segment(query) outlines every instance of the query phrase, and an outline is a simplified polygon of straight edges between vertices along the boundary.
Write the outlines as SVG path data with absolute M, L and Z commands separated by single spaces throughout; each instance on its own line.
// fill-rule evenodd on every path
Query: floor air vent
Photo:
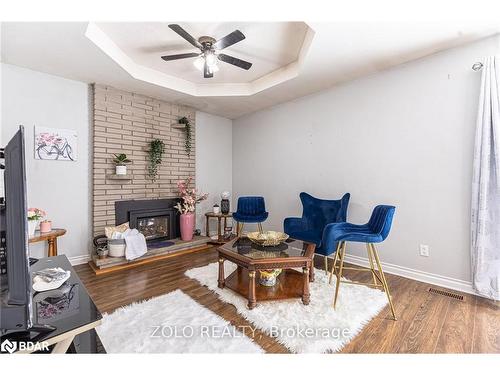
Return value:
M 431 287 L 429 290 L 430 293 L 438 294 L 444 296 L 456 299 L 462 301 L 464 300 L 464 296 L 459 294 L 454 293 L 436 289 Z

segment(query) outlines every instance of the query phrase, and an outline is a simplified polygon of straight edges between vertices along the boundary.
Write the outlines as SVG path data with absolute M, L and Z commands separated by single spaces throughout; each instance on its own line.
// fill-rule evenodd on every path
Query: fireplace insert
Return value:
M 146 240 L 156 239 L 163 238 L 168 238 L 171 230 L 170 227 L 170 215 L 164 215 L 162 216 L 158 216 L 150 217 L 152 216 L 138 218 L 136 224 L 136 228 L 145 236 Z
M 176 198 L 171 199 L 137 200 L 119 201 L 115 202 L 115 222 L 117 226 L 128 221 L 131 228 L 135 228 L 145 235 L 147 241 L 158 240 L 167 240 L 177 238 L 180 234 L 179 213 L 174 207 L 180 200 Z

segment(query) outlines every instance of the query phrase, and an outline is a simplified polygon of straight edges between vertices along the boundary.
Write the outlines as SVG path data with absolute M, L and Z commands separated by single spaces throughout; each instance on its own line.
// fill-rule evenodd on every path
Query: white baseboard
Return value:
M 448 277 L 409 268 L 389 263 L 382 262 L 382 266 L 385 273 L 393 274 L 418 281 L 427 283 L 469 294 L 478 295 L 473 289 L 471 282 Z M 363 267 L 369 267 L 369 262 L 367 258 L 346 254 L 346 262 Z
M 70 257 L 68 258 L 71 264 L 71 265 L 75 265 L 84 264 L 88 262 L 91 258 L 90 255 L 80 255 L 82 256 L 78 256 Z

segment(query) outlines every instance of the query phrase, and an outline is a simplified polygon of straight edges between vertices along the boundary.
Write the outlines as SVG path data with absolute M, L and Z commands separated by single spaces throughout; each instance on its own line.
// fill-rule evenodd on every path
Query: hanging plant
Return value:
M 158 173 L 158 167 L 161 162 L 163 154 L 165 150 L 165 145 L 163 141 L 159 139 L 154 139 L 150 142 L 150 146 L 148 152 L 149 160 L 148 173 L 150 178 L 154 181 L 156 180 Z
M 192 131 L 191 124 L 188 118 L 186 117 L 181 117 L 183 118 L 179 119 L 179 124 L 184 124 L 185 126 L 185 133 L 186 137 L 185 142 L 185 149 L 188 156 L 189 157 L 191 153 L 192 137 Z

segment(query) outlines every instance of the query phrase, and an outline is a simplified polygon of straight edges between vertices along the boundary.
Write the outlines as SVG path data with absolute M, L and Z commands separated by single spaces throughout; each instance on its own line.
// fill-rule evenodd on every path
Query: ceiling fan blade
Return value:
M 213 72 L 211 72 L 205 60 L 204 67 L 204 78 L 212 78 L 213 76 Z
M 196 57 L 200 55 L 200 53 L 184 53 L 182 54 L 177 54 L 173 55 L 161 56 L 162 59 L 166 61 L 176 60 L 181 59 Z
M 224 62 L 238 67 L 247 70 L 249 70 L 252 65 L 252 63 L 236 58 L 235 57 L 223 54 L 218 54 L 217 56 L 220 60 Z
M 215 49 L 221 50 L 239 42 L 245 39 L 245 38 L 244 34 L 240 31 L 236 30 L 222 38 L 216 42 L 213 45 Z
M 180 25 L 176 24 L 169 24 L 168 27 L 170 28 L 179 35 L 191 44 L 196 47 L 200 49 L 202 49 L 203 48 L 201 44 L 192 36 L 181 27 Z

